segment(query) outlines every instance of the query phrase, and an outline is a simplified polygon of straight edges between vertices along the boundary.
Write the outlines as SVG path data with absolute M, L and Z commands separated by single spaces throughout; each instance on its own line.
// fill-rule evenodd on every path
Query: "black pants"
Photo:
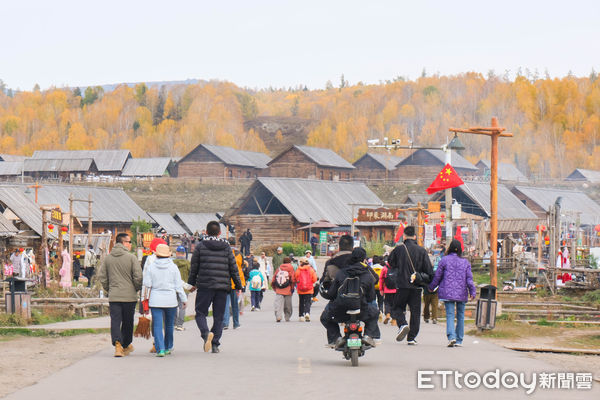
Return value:
M 299 294 L 299 317 L 301 317 L 305 315 L 306 314 L 310 314 L 311 305 L 312 301 L 312 294 Z
M 87 287 L 90 287 L 93 275 L 94 275 L 95 271 L 95 267 L 89 267 L 85 269 L 85 276 L 87 277 L 88 281 Z
M 407 340 L 411 340 L 415 339 L 419 332 L 420 326 L 421 302 L 421 289 L 398 289 L 394 297 L 391 315 L 393 319 L 396 319 L 398 326 L 407 325 L 406 316 L 405 318 L 406 307 L 408 304 L 411 314 L 410 318 L 409 331 Z
M 329 344 L 335 343 L 339 337 L 341 337 L 339 325 L 340 322 L 346 322 L 350 320 L 350 315 L 343 313 L 334 311 L 330 302 L 325 308 L 320 318 L 321 323 L 327 329 L 327 339 Z M 357 318 L 365 323 L 365 335 L 378 339 L 380 336 L 378 325 L 378 311 L 376 307 L 369 304 L 365 309 L 361 309 L 361 312 Z
M 384 296 L 378 291 L 376 292 L 378 309 L 380 313 L 383 313 L 384 309 Z
M 384 296 L 384 313 L 386 314 L 390 314 L 391 316 L 394 300 L 396 293 L 385 293 Z
M 109 308 L 111 320 L 111 338 L 113 346 L 118 341 L 125 348 L 132 343 L 135 308 L 137 302 L 109 302 Z
M 212 303 L 213 319 L 213 325 L 210 332 L 213 332 L 214 336 L 211 343 L 215 345 L 220 345 L 220 339 L 222 335 L 224 314 L 228 292 L 224 290 L 202 289 L 198 289 L 196 296 L 195 307 L 196 314 L 195 319 L 198 327 L 201 333 L 202 338 L 206 340 L 208 336 L 209 330 L 207 321 L 208 309 Z

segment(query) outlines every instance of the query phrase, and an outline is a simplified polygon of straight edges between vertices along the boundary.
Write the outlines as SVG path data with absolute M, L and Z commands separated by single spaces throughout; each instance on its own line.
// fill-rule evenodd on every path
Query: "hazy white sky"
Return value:
M 254 88 L 306 85 L 310 88 L 322 88 L 328 79 L 337 84 L 342 73 L 351 82 L 375 83 L 400 75 L 415 79 L 424 68 L 430 73 L 453 74 L 469 71 L 486 72 L 491 69 L 502 75 L 506 69 L 516 71 L 519 67 L 539 70 L 541 76 L 547 68 L 551 76 L 564 76 L 570 71 L 579 76 L 587 76 L 593 68 L 600 72 L 600 1 L 536 1 L 524 0 L 432 1 L 420 0 L 401 1 L 305 0 L 301 1 L 267 0 L 228 1 L 80 0 L 0 0 L 0 77 L 9 87 L 30 90 L 37 82 L 42 87 L 106 84 L 111 83 L 187 79 L 219 79 Z

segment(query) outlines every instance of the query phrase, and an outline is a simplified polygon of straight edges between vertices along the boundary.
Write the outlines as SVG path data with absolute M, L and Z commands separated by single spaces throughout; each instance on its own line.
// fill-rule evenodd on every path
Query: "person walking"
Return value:
M 295 280 L 299 298 L 299 322 L 310 322 L 310 311 L 314 289 L 313 287 L 318 278 L 314 270 L 305 256 L 300 259 L 300 264 L 298 268 L 295 272 L 294 280 Z
M 398 322 L 399 330 L 396 336 L 396 341 L 402 341 L 408 334 L 407 345 L 417 345 L 416 338 L 419 332 L 420 326 L 421 300 L 421 286 L 430 283 L 433 276 L 432 266 L 426 250 L 417 244 L 415 226 L 407 226 L 404 230 L 403 243 L 395 248 L 389 256 L 389 264 L 388 275 L 393 269 L 397 270 L 397 289 L 391 315 Z M 410 327 L 407 323 L 405 313 L 407 304 L 410 310 Z
M 255 311 L 256 309 L 260 309 L 260 297 L 265 280 L 263 275 L 259 269 L 258 263 L 253 265 L 249 275 L 250 286 L 251 298 L 251 311 Z
M 293 312 L 292 303 L 292 295 L 295 282 L 295 273 L 289 257 L 284 257 L 281 264 L 275 271 L 271 285 L 276 294 L 274 304 L 274 310 L 276 322 L 281 322 L 284 317 L 286 322 L 289 322 Z
M 204 352 L 219 353 L 220 340 L 223 328 L 223 319 L 227 296 L 231 289 L 231 280 L 233 280 L 235 290 L 241 290 L 242 286 L 235 258 L 229 244 L 226 239 L 219 238 L 220 233 L 220 224 L 216 221 L 210 221 L 206 226 L 207 235 L 197 245 L 192 256 L 190 274 L 187 282 L 192 285 L 191 292 L 197 291 L 195 306 L 196 316 L 196 322 L 204 342 Z M 209 330 L 207 322 L 208 309 L 212 305 L 213 314 L 213 327 Z
M 313 233 L 313 234 L 309 241 L 312 250 L 312 254 L 316 254 L 317 246 L 319 242 L 319 239 L 317 233 Z
M 391 325 L 395 326 L 397 321 L 391 318 L 392 308 L 395 299 L 396 289 L 392 289 L 388 288 L 385 284 L 385 280 L 388 275 L 388 266 L 385 261 L 382 267 L 379 282 L 379 288 L 380 292 L 383 296 L 384 310 L 384 314 L 383 323 L 387 324 L 391 321 Z
M 259 270 L 263 277 L 263 283 L 259 297 L 259 309 L 264 297 L 264 294 L 268 288 L 268 282 L 270 282 L 270 278 L 272 275 L 272 270 L 269 261 L 266 256 L 265 252 L 261 252 L 261 254 L 257 261 L 259 266 Z
M 189 276 L 190 268 L 190 263 L 187 259 L 186 249 L 182 246 L 178 246 L 176 250 L 176 256 L 173 262 L 177 267 L 179 271 L 183 286 L 184 290 L 189 290 L 191 287 L 187 282 Z M 183 325 L 185 321 L 186 308 L 186 304 L 178 298 L 178 305 L 177 314 L 174 322 L 175 326 L 175 330 L 180 331 L 184 331 L 185 329 Z
M 73 261 L 73 278 L 77 283 L 79 280 L 79 278 L 81 274 L 81 268 L 80 259 L 80 255 L 76 255 Z
M 438 296 L 444 303 L 446 311 L 446 331 L 448 342 L 447 347 L 462 346 L 464 333 L 464 314 L 466 302 L 469 298 L 473 300 L 476 294 L 476 290 L 469 261 L 462 257 L 462 247 L 460 241 L 453 239 L 450 244 L 444 257 L 439 261 L 438 268 L 433 279 L 428 288 L 432 291 L 436 289 L 439 284 Z M 456 325 L 454 322 L 456 315 Z
M 281 246 L 277 247 L 276 252 L 273 256 L 272 259 L 272 267 L 274 271 L 278 269 L 280 265 L 284 263 L 283 259 L 284 261 L 285 256 L 283 253 L 283 249 Z
M 131 252 L 131 237 L 125 233 L 119 233 L 116 237 L 116 243 L 109 255 L 105 257 L 99 275 L 99 279 L 104 291 L 108 293 L 111 324 L 111 340 L 115 350 L 114 357 L 122 357 L 129 354 L 134 350 L 132 345 L 135 308 L 138 298 L 137 292 L 141 289 L 143 279 L 142 270 L 136 258 Z
M 84 274 L 88 280 L 87 287 L 90 287 L 93 276 L 95 272 L 96 255 L 93 248 L 91 244 L 87 246 L 84 257 L 84 267 L 85 269 Z
M 149 305 L 152 316 L 152 329 L 157 357 L 163 357 L 172 353 L 174 340 L 173 339 L 174 324 L 178 308 L 178 303 L 182 302 L 184 309 L 188 300 L 183 288 L 183 283 L 179 269 L 170 258 L 171 254 L 168 244 L 159 244 L 156 249 L 155 254 L 157 258 L 147 267 L 147 271 L 143 275 L 143 285 L 149 292 L 146 297 L 149 297 Z
M 248 256 L 250 253 L 250 248 L 252 239 L 252 235 L 250 231 L 250 229 L 248 229 L 241 235 L 240 240 L 241 251 L 244 256 Z
M 223 323 L 223 329 L 228 329 L 230 316 L 233 318 L 233 330 L 241 327 L 239 319 L 240 313 L 239 300 L 241 293 L 239 290 L 235 290 L 235 286 L 233 280 L 231 280 L 231 291 L 227 297 Z M 241 282 L 243 288 L 245 288 L 245 276 L 243 270 L 243 266 L 245 262 L 241 254 L 235 246 L 234 248 L 235 240 L 232 236 L 229 240 L 229 242 L 233 252 Z

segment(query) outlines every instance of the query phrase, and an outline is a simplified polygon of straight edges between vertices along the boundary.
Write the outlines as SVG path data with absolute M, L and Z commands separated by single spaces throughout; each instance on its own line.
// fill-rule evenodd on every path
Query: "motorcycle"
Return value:
M 358 358 L 363 356 L 367 350 L 373 347 L 365 342 L 363 333 L 364 331 L 364 323 L 358 319 L 359 310 L 350 310 L 346 312 L 350 316 L 350 320 L 345 323 L 343 341 L 336 347 L 335 351 L 342 351 L 345 359 L 351 361 L 351 365 L 354 367 L 358 366 Z

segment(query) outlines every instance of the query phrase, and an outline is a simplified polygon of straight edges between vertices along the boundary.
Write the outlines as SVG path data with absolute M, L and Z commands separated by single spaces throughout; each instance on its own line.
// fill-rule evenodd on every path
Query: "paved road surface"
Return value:
M 404 398 L 408 395 L 433 396 L 433 390 L 417 390 L 417 370 L 457 370 L 462 372 L 477 371 L 482 374 L 495 369 L 527 373 L 528 382 L 531 372 L 559 372 L 559 368 L 477 339 L 468 337 L 463 348 L 445 348 L 444 325 L 422 324 L 418 347 L 394 342 L 395 328 L 382 325 L 383 343 L 360 359 L 359 368 L 353 368 L 339 353 L 324 347 L 325 339 L 324 330 L 317 319 L 324 305 L 323 299 L 313 306 L 313 323 L 299 322 L 296 313 L 291 322 L 275 323 L 272 311 L 273 292 L 265 294 L 262 311 L 251 312 L 246 307 L 241 329 L 224 331 L 220 354 L 204 353 L 199 332 L 193 320 L 186 323 L 186 332 L 175 332 L 175 353 L 165 358 L 157 358 L 148 353 L 150 342 L 136 337 L 134 344 L 136 351 L 131 355 L 121 359 L 112 357 L 112 348 L 108 348 L 7 397 L 11 400 L 53 398 L 64 400 L 119 399 L 269 399 L 281 396 L 286 399 L 329 399 L 339 395 L 349 399 L 364 399 L 374 395 L 388 399 Z M 493 399 L 526 398 L 524 390 L 457 389 L 451 384 L 447 390 L 440 389 L 441 379 L 434 378 L 436 398 L 454 398 Z M 600 384 L 594 382 L 593 391 L 571 390 L 537 390 L 531 398 L 548 399 L 600 399 Z M 297 314 L 297 297 L 294 297 L 294 307 Z

